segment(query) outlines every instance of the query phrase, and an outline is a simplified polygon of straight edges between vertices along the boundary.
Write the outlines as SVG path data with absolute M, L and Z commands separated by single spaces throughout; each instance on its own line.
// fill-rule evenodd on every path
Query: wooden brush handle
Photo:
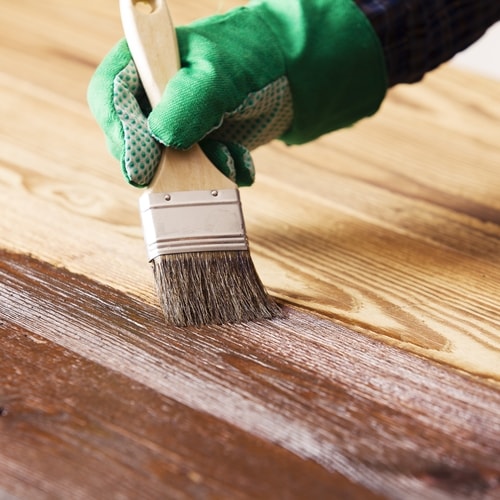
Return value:
M 171 77 L 178 71 L 180 64 L 176 34 L 165 0 L 120 0 L 121 17 L 126 39 L 146 93 L 153 107 L 160 102 L 165 86 Z M 235 184 L 214 167 L 197 144 L 187 151 L 181 151 L 168 148 L 164 149 L 157 172 L 149 187 L 149 192 L 161 193 L 179 191 L 226 189 L 236 188 Z

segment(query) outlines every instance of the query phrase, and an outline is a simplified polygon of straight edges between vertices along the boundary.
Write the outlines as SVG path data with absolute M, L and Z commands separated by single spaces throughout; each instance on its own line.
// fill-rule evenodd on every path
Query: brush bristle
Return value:
M 269 297 L 256 271 L 248 250 L 240 251 L 214 251 L 173 254 L 160 256 L 152 260 L 153 272 L 159 297 L 167 322 L 179 326 L 198 326 L 212 324 L 241 323 L 275 318 L 282 315 L 280 307 Z

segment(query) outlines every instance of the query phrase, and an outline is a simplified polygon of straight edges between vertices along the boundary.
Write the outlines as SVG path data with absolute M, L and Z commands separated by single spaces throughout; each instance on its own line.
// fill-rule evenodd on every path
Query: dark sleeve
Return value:
M 490 26 L 500 19 L 500 0 L 354 0 L 358 6 L 370 20 L 381 42 L 385 57 L 390 87 L 399 83 L 411 83 L 419 80 L 429 71 L 446 61 L 481 37 Z M 492 61 L 493 65 L 499 61 Z

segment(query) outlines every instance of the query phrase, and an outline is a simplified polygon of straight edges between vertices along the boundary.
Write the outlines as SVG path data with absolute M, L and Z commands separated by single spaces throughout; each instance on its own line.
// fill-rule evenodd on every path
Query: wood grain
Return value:
M 196 329 L 166 329 L 159 311 L 128 295 L 28 257 L 1 252 L 0 325 L 4 379 L 1 396 L 0 440 L 2 485 L 26 496 L 29 491 L 43 498 L 71 493 L 72 498 L 89 498 L 104 490 L 133 499 L 140 490 L 148 498 L 277 498 L 371 498 L 371 494 L 392 498 L 494 498 L 500 491 L 500 393 L 468 376 L 459 374 L 324 320 L 291 310 L 286 320 L 250 325 Z M 27 469 L 31 474 L 18 486 Z
M 86 104 L 86 88 L 98 62 L 122 35 L 117 3 L 94 0 L 0 1 L 0 90 L 0 189 L 0 498 L 98 498 L 112 491 L 116 498 L 137 498 L 142 491 L 150 498 L 446 498 L 494 499 L 500 496 L 500 100 L 500 84 L 442 66 L 417 85 L 393 88 L 377 116 L 303 146 L 289 148 L 277 143 L 256 150 L 257 182 L 241 193 L 253 258 L 266 287 L 286 306 L 288 317 L 275 322 L 201 329 L 167 329 L 162 322 L 141 233 L 137 204 L 141 191 L 126 185 Z M 176 24 L 224 10 L 244 2 L 204 0 L 169 1 Z
M 500 125 L 499 83 L 443 68 L 428 76 L 422 84 L 392 90 L 378 116 L 305 146 L 288 148 L 275 144 L 256 151 L 257 183 L 242 193 L 247 229 L 258 271 L 271 292 L 289 304 L 306 308 L 399 347 L 500 382 L 500 223 L 499 201 Z M 3 115 L 13 118 L 0 123 L 0 196 L 8 214 L 0 220 L 3 248 L 36 254 L 39 258 L 90 277 L 153 304 L 157 302 L 145 256 L 137 210 L 139 191 L 124 185 L 116 162 L 108 156 L 102 134 L 89 113 L 85 101 L 86 85 L 96 65 L 122 33 L 115 3 L 50 1 L 43 4 L 31 1 L 0 4 L 1 17 L 10 20 L 0 38 L 0 95 Z M 206 2 L 170 2 L 173 18 L 180 23 L 232 7 L 239 2 Z
M 0 355 L 3 377 L 0 395 L 0 484 L 20 498 L 103 498 L 104 493 L 109 498 L 256 498 L 270 491 L 291 495 L 323 497 L 335 490 L 345 498 L 361 493 L 368 498 L 376 498 L 375 494 L 310 460 L 304 460 L 276 444 L 263 440 L 203 411 L 193 409 L 135 380 L 133 375 L 153 352 L 142 352 L 143 342 L 127 344 L 125 358 L 115 356 L 102 363 L 110 346 L 107 342 L 114 333 L 101 325 L 108 319 L 126 336 L 135 335 L 126 317 L 119 319 L 124 309 L 134 305 L 123 301 L 126 297 L 64 272 L 29 260 L 2 254 L 3 278 L 10 284 L 26 285 L 45 303 L 32 303 L 29 292 L 22 299 L 9 285 L 3 287 L 1 305 L 14 313 L 20 300 L 29 301 L 32 310 L 42 311 L 53 300 L 71 303 L 78 309 L 78 315 L 66 311 L 76 322 L 63 318 L 53 308 L 50 315 L 52 326 L 39 318 L 15 318 L 16 314 L 0 315 L 2 347 Z M 70 332 L 79 332 L 87 351 L 96 351 L 87 358 L 74 352 Z M 144 310 L 135 313 L 152 319 L 142 324 L 147 330 L 154 324 L 157 331 L 162 329 L 162 320 L 156 311 Z M 158 365 L 155 373 L 167 386 L 170 376 Z M 60 341 L 72 350 L 57 346 L 53 339 L 57 329 L 62 335 Z M 82 330 L 81 320 L 83 310 L 87 310 L 89 321 Z M 82 332 L 91 328 L 97 336 L 91 339 Z M 6 302 L 4 293 L 17 298 L 15 302 Z M 70 286 L 66 289 L 60 287 L 60 278 Z M 44 287 L 49 294 L 39 294 L 40 287 Z M 164 364 L 167 360 L 159 356 L 157 363 Z M 136 359 L 133 351 L 144 353 Z M 135 366 L 131 371 L 127 367 L 130 362 Z M 88 358 L 96 358 L 100 363 L 92 362 Z
M 484 93 L 475 90 L 483 81 L 444 69 L 427 77 L 424 83 L 410 88 L 398 88 L 391 92 L 379 116 L 349 130 L 337 132 L 310 145 L 288 149 L 280 145 L 256 153 L 259 169 L 259 183 L 250 195 L 260 195 L 259 201 L 246 212 L 251 221 L 260 224 L 252 240 L 277 266 L 268 282 L 278 295 L 295 303 L 402 347 L 467 370 L 499 380 L 500 360 L 500 206 L 498 200 L 500 185 L 500 109 L 498 105 L 499 82 L 485 82 Z M 280 178 L 280 188 L 269 196 L 276 178 Z

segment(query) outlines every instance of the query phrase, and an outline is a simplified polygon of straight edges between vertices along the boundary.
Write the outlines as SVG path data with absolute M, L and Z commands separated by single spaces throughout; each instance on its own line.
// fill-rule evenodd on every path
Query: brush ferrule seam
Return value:
M 239 192 L 234 189 L 218 190 L 187 191 L 168 193 L 155 193 L 147 192 L 140 199 L 140 209 L 145 242 L 149 260 L 154 260 L 157 256 L 181 253 L 216 251 L 248 250 L 248 246 L 239 196 Z

